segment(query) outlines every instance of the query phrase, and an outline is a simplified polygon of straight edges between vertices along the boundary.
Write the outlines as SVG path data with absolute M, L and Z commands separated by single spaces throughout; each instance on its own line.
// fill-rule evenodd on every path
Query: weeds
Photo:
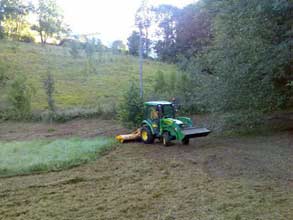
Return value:
M 68 48 L 64 47 L 49 46 L 43 47 L 33 44 L 18 43 L 17 53 L 12 53 L 11 48 L 12 42 L 4 40 L 0 40 L 0 58 L 9 64 L 9 70 L 17 70 L 27 77 L 27 83 L 33 86 L 36 90 L 34 96 L 31 97 L 31 109 L 34 115 L 32 119 L 38 118 L 42 111 L 47 116 L 48 103 L 47 101 L 48 97 L 43 87 L 43 81 L 46 76 L 46 71 L 50 69 L 55 82 L 54 100 L 58 116 L 62 112 L 72 112 L 72 109 L 79 109 L 80 113 L 87 113 L 84 117 L 88 117 L 88 113 L 100 105 L 103 110 L 103 117 L 111 117 L 115 111 L 123 96 L 123 94 L 127 89 L 130 79 L 138 80 L 138 65 L 137 58 L 125 55 L 114 55 L 108 52 L 101 51 L 91 54 L 92 58 L 92 71 L 85 70 L 89 59 L 84 51 L 75 57 L 68 53 Z M 177 71 L 176 66 L 153 61 L 146 61 L 144 69 L 145 94 L 153 93 L 153 86 L 156 74 L 159 70 L 166 76 Z M 10 112 L 6 105 L 2 104 L 6 102 L 9 86 L 1 87 L 0 102 L 5 108 L 0 110 Z M 11 71 L 5 70 L 5 75 L 0 73 L 0 78 L 6 77 L 10 79 L 14 78 L 15 73 Z M 66 119 L 74 117 L 71 113 L 69 117 L 63 115 Z M 5 119 L 10 119 L 6 114 Z

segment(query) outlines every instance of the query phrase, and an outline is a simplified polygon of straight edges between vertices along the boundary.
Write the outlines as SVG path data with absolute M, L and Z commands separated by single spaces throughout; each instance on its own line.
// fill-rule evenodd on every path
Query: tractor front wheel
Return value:
M 150 144 L 154 142 L 154 137 L 151 131 L 148 127 L 143 127 L 141 130 L 141 137 L 142 141 L 146 144 Z
M 169 146 L 170 144 L 170 136 L 168 132 L 164 132 L 162 136 L 163 145 L 165 146 Z

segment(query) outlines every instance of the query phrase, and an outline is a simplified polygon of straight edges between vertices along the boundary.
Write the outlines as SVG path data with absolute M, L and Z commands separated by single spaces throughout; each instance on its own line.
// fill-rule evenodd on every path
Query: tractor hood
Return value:
M 179 126 L 185 124 L 183 122 L 177 119 L 170 118 L 166 118 L 162 120 L 164 121 L 163 122 L 168 125 L 172 125 L 174 123 Z
M 180 125 L 185 124 L 183 122 L 177 119 L 170 119 L 178 125 Z

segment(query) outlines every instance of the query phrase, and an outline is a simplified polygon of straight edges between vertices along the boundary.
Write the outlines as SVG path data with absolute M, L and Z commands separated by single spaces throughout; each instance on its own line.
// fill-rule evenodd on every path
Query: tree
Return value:
M 5 34 L 8 38 L 20 41 L 31 42 L 35 41 L 34 40 L 34 38 L 31 32 L 30 25 L 28 21 L 27 20 L 25 15 L 19 15 L 12 18 L 6 18 L 2 24 L 3 30 Z
M 129 51 L 130 54 L 134 56 L 138 56 L 139 54 L 139 43 L 140 37 L 139 32 L 135 31 L 133 31 L 131 35 L 132 36 L 129 36 L 127 40 L 128 40 L 127 44 Z
M 25 23 L 25 18 L 32 9 L 32 5 L 30 4 L 26 4 L 21 0 L 1 0 L 0 3 L 0 34 L 3 38 L 5 32 L 5 28 L 3 26 L 5 22 L 9 21 L 11 25 L 12 22 L 13 24 L 13 29 L 9 30 L 18 33 L 23 23 Z
M 95 46 L 95 39 L 92 39 L 86 38 L 86 41 L 84 45 L 84 50 L 87 56 L 87 57 L 91 59 L 93 56 L 96 50 L 94 49 L 96 49 Z
M 126 50 L 126 46 L 124 45 L 123 41 L 119 40 L 117 40 L 113 42 L 111 48 L 114 54 L 116 54 L 124 52 Z
M 189 57 L 196 56 L 206 48 L 211 43 L 212 37 L 212 23 L 211 14 L 199 4 L 191 4 L 180 10 L 177 17 L 176 32 L 176 53 L 182 55 L 188 59 Z
M 139 71 L 140 89 L 140 97 L 143 98 L 143 52 L 144 51 L 143 38 L 149 39 L 148 38 L 148 28 L 150 27 L 149 10 L 146 0 L 143 0 L 140 7 L 139 8 L 136 13 L 135 18 L 135 23 L 137 27 L 139 30 L 139 37 L 140 35 L 139 42 Z M 148 48 L 145 49 L 148 50 Z
M 48 72 L 47 76 L 46 77 L 43 82 L 43 85 L 47 96 L 48 110 L 49 111 L 48 118 L 49 122 L 52 123 L 54 116 L 56 110 L 55 103 L 53 96 L 55 88 L 55 82 L 53 76 L 51 72 Z
M 139 32 L 135 31 L 133 31 L 131 35 L 128 39 L 128 43 L 127 44 L 129 51 L 130 54 L 134 56 L 138 56 L 139 54 L 139 46 L 140 36 Z M 150 39 L 147 39 L 143 37 L 142 39 L 143 49 L 142 47 L 143 53 L 143 57 L 148 57 L 148 55 L 150 52 L 150 46 L 149 49 L 148 47 L 149 51 L 146 51 L 146 44 L 150 45 L 151 43 Z M 147 41 L 149 42 L 146 42 Z
M 286 75 L 285 68 L 289 62 L 289 54 L 288 39 L 287 35 L 289 28 L 286 24 L 286 5 L 280 4 L 276 5 L 274 0 L 270 0 L 262 2 L 251 1 L 247 2 L 240 0 L 234 2 L 227 0 L 218 5 L 222 9 L 216 17 L 214 21 L 216 34 L 213 49 L 209 54 L 209 59 L 213 64 L 215 71 L 220 78 L 218 88 L 222 90 L 221 94 L 223 97 L 221 102 L 223 110 L 227 108 L 236 110 L 243 109 L 266 111 L 271 111 L 282 107 L 289 97 L 289 91 L 286 85 L 286 80 L 282 85 L 275 84 Z
M 159 39 L 156 43 L 154 48 L 157 55 L 160 60 L 170 62 L 175 62 L 176 60 L 176 31 L 177 17 L 179 9 L 173 6 L 169 5 L 161 5 L 153 9 L 154 13 L 155 11 L 157 25 L 158 27 L 157 34 L 159 38 Z
M 8 100 L 12 107 L 12 116 L 16 119 L 28 119 L 31 115 L 31 97 L 33 93 L 34 89 L 27 83 L 27 80 L 25 76 L 21 75 L 17 75 L 17 77 L 11 81 L 10 87 L 8 93 Z
M 140 91 L 139 89 L 134 82 L 131 82 L 131 83 L 127 91 L 124 93 L 122 102 L 121 103 L 118 114 L 120 121 L 126 126 L 132 128 L 139 126 L 141 124 L 143 116 L 143 100 L 140 95 Z
M 169 93 L 167 86 L 168 88 L 168 86 L 165 79 L 164 74 L 160 69 L 156 74 L 156 78 L 154 86 L 154 92 L 158 94 L 159 94 L 163 95 L 161 94 Z
M 64 19 L 62 14 L 58 6 L 57 5 L 56 0 L 39 0 L 38 2 L 38 6 L 36 10 L 36 13 L 38 17 L 38 24 L 34 25 L 33 29 L 39 32 L 42 44 L 46 44 L 48 38 L 53 37 L 60 37 L 61 34 L 67 33 L 69 32 L 69 28 L 64 24 Z
M 151 42 L 149 38 L 149 30 L 153 21 L 153 12 L 152 7 L 149 6 L 147 0 L 143 0 L 140 7 L 139 8 L 136 13 L 135 18 L 135 23 L 138 29 L 139 29 L 139 33 L 142 41 L 142 50 L 145 57 L 148 57 L 149 55 Z

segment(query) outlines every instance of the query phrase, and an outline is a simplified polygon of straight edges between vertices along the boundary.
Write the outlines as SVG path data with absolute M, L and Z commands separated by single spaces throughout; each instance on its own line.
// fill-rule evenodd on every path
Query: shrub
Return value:
M 11 82 L 10 87 L 8 91 L 8 100 L 12 106 L 11 117 L 15 119 L 28 119 L 31 115 L 31 97 L 33 92 L 33 88 L 29 85 L 28 85 L 25 77 L 20 75 L 19 75 Z
M 29 35 L 22 35 L 24 36 L 19 36 L 19 41 L 27 43 L 34 43 L 35 41 L 34 37 Z
M 74 42 L 70 42 L 69 45 L 69 52 L 72 57 L 76 59 L 76 58 L 80 57 L 80 53 L 79 51 L 80 47 L 80 43 L 73 41 Z
M 9 67 L 4 61 L 3 64 L 0 60 L 0 86 L 4 86 L 8 80 L 9 79 L 8 76 L 7 72 L 9 68 Z
M 265 117 L 263 113 L 254 110 L 252 111 L 240 111 L 236 113 L 232 113 L 224 115 L 223 120 L 224 118 L 224 128 L 225 130 L 234 131 L 246 131 L 253 130 L 261 128 L 264 123 Z
M 166 93 L 168 89 L 167 87 L 168 87 L 165 79 L 164 74 L 160 69 L 156 74 L 156 78 L 154 88 L 155 93 L 160 93 L 158 94 Z
M 46 79 L 43 81 L 44 85 L 44 88 L 47 96 L 48 110 L 48 112 L 49 110 L 48 119 L 51 123 L 53 120 L 54 115 L 56 110 L 55 106 L 55 102 L 53 96 L 55 88 L 54 83 L 54 79 L 52 74 L 50 73 L 52 72 L 48 72 Z
M 140 91 L 138 87 L 132 82 L 129 88 L 125 93 L 123 97 L 123 99 L 118 110 L 118 117 L 121 122 L 126 126 L 131 128 L 134 127 L 139 126 L 142 120 L 143 116 L 143 100 L 140 96 Z
M 86 55 L 88 58 L 92 58 L 95 52 L 95 41 L 94 39 L 92 40 L 87 39 L 87 40 L 84 46 L 84 50 L 86 54 Z

